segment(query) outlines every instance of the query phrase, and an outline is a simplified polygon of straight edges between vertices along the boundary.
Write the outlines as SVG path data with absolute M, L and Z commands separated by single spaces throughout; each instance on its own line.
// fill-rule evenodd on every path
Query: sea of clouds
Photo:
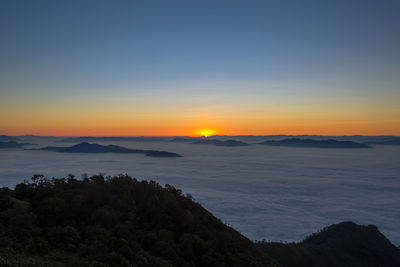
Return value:
M 139 179 L 154 180 L 163 185 L 168 183 L 191 195 L 201 204 L 224 222 L 253 240 L 298 241 L 326 226 L 342 221 L 353 221 L 360 224 L 375 224 L 396 246 L 400 244 L 400 147 L 390 146 L 377 146 L 371 149 L 331 149 L 272 147 L 257 145 L 246 147 L 221 147 L 183 143 L 161 142 L 114 142 L 114 144 L 130 148 L 164 150 L 182 154 L 184 158 L 154 158 L 138 154 L 76 154 L 16 149 L 0 149 L 0 187 L 6 186 L 11 187 L 18 183 L 28 179 L 34 174 L 43 174 L 49 177 L 64 177 L 70 173 L 77 175 L 103 173 L 110 175 L 126 173 Z M 73 144 L 56 143 L 54 138 L 32 138 L 24 140 L 40 145 L 34 147 L 49 145 L 68 146 Z M 112 144 L 104 142 L 100 144 Z

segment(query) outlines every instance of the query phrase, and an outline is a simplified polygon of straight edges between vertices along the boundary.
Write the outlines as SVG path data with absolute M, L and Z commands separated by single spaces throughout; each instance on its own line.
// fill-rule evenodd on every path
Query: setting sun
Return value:
M 215 130 L 209 129 L 200 129 L 202 130 L 198 130 L 197 133 L 202 136 L 207 137 L 215 134 L 216 132 Z

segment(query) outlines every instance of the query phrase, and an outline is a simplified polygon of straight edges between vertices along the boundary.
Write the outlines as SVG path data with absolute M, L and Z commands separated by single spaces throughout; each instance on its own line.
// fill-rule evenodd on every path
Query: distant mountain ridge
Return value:
M 381 142 L 396 140 L 400 140 L 400 136 L 386 135 L 373 136 L 361 135 L 339 135 L 335 136 L 325 135 L 214 135 L 207 138 L 208 139 L 214 139 L 224 141 L 231 139 L 251 144 L 260 142 L 264 140 L 272 140 L 276 141 L 293 138 L 300 139 L 324 140 L 331 139 L 339 141 L 351 141 L 361 143 L 370 144 L 372 145 L 376 143 L 378 146 Z M 148 142 L 191 142 L 206 139 L 205 137 L 173 136 L 148 136 L 150 137 L 142 136 L 105 136 L 101 137 L 95 136 L 67 137 L 60 139 L 60 137 L 27 135 L 21 136 L 14 136 L 0 135 L 0 141 L 10 141 L 14 139 L 13 141 L 18 141 L 15 139 L 23 138 L 55 138 L 57 143 L 70 143 L 93 142 Z M 391 144 L 388 142 L 387 145 L 395 145 L 397 143 Z
M 203 139 L 201 140 L 197 140 L 190 143 L 195 144 L 201 144 L 219 146 L 231 147 L 244 146 L 249 146 L 250 144 L 243 142 L 231 139 L 224 141 L 219 140 L 215 139 Z
M 9 141 L 7 142 L 0 142 L 0 149 L 3 148 L 22 148 L 24 146 L 33 145 L 35 144 L 29 143 L 22 143 L 14 141 Z
M 171 139 L 170 137 L 96 137 L 86 136 L 84 137 L 69 137 L 61 140 L 55 141 L 58 143 L 69 143 L 88 142 L 120 142 L 141 141 L 167 141 Z
M 241 146 L 249 146 L 249 144 L 244 142 L 231 139 L 227 140 L 207 139 L 203 137 L 172 137 L 174 138 L 168 137 L 71 137 L 73 138 L 68 138 L 61 140 L 55 142 L 62 143 L 87 142 L 95 141 L 104 142 L 109 142 L 114 141 L 123 142 L 123 141 L 127 142 L 134 141 L 138 142 L 145 141 L 150 141 L 171 142 L 185 143 L 198 144 L 204 144 L 209 145 L 230 147 Z
M 359 143 L 351 141 L 339 141 L 331 139 L 325 140 L 302 139 L 294 138 L 280 140 L 276 141 L 274 140 L 265 141 L 258 144 L 262 145 L 275 146 L 298 147 L 323 148 L 370 148 L 370 146 L 366 144 Z
M 367 142 L 364 144 L 371 145 L 382 145 L 399 146 L 400 144 L 400 138 L 396 138 L 396 139 L 387 140 L 383 141 Z
M 176 137 L 168 141 L 173 142 L 184 143 L 188 143 L 196 141 L 200 139 L 199 137 Z
M 60 152 L 65 153 L 118 153 L 127 154 L 129 153 L 144 154 L 151 157 L 182 157 L 181 155 L 176 153 L 164 151 L 150 150 L 130 149 L 119 146 L 113 145 L 109 145 L 105 146 L 97 144 L 93 144 L 85 142 L 69 147 L 57 147 L 53 146 L 40 148 L 36 150 L 44 150 Z
M 11 141 L 16 141 L 14 142 L 19 141 L 20 141 L 19 138 L 12 136 L 4 135 L 0 135 L 0 141 L 3 142 L 8 141 L 6 142 Z

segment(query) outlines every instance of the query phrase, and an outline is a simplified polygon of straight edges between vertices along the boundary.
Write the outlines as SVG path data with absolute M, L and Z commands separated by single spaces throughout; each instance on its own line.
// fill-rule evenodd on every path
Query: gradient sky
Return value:
M 387 134 L 400 135 L 400 0 L 318 1 L 189 1 L 38 1 L 1 0 L 0 8 L 0 134 L 81 135 L 196 135 L 199 129 L 210 128 L 221 134 L 326 134 Z

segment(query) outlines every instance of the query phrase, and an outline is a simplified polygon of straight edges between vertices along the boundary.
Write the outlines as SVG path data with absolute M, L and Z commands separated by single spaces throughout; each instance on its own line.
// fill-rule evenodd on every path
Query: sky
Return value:
M 64 136 L 90 135 L 95 136 L 136 136 L 197 135 L 207 129 L 217 134 L 237 135 L 300 134 L 344 135 L 360 134 L 369 135 L 400 134 L 400 0 L 295 1 L 191 1 L 40 1 L 2 0 L 0 6 L 0 134 L 19 135 L 28 134 Z

